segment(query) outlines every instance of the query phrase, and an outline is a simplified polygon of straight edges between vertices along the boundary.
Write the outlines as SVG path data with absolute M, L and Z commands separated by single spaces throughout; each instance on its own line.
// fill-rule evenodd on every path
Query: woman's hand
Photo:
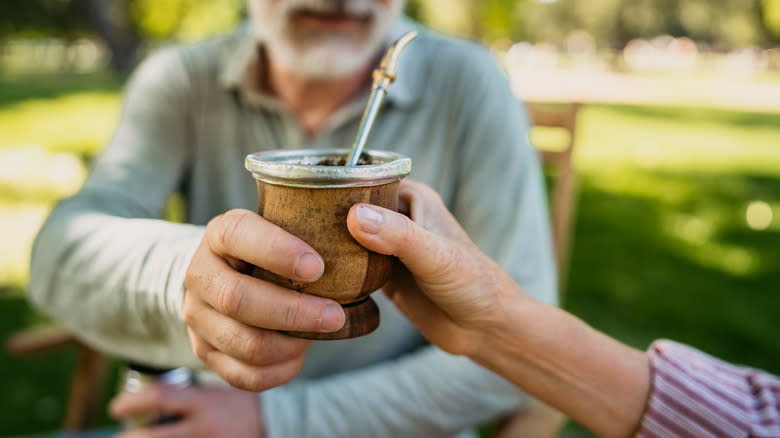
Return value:
M 399 192 L 400 210 L 408 216 L 369 204 L 359 204 L 352 207 L 347 218 L 348 229 L 355 239 L 365 247 L 378 253 L 396 255 L 401 262 L 388 284 L 382 288 L 399 308 L 430 342 L 451 353 L 473 356 L 480 347 L 485 331 L 498 326 L 504 315 L 502 304 L 508 294 L 514 294 L 513 300 L 529 298 L 500 267 L 475 246 L 446 208 L 437 193 L 423 184 L 406 180 L 401 183 Z
M 642 413 L 650 386 L 650 369 L 648 356 L 596 331 L 577 318 L 555 307 L 536 301 L 524 292 L 506 273 L 471 242 L 449 213 L 436 193 L 422 184 L 404 181 L 400 190 L 401 209 L 412 218 L 376 206 L 361 204 L 352 207 L 348 216 L 348 227 L 353 237 L 368 249 L 384 254 L 395 254 L 403 264 L 401 275 L 394 276 L 385 289 L 396 305 L 430 342 L 451 353 L 466 355 L 589 428 L 599 436 L 612 437 L 629 436 L 636 428 Z

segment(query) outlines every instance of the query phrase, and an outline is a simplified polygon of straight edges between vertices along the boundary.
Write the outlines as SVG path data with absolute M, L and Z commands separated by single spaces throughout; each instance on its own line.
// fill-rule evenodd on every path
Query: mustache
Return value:
M 382 11 L 384 7 L 371 0 L 293 0 L 281 3 L 283 8 L 283 13 L 287 16 L 301 12 L 311 12 L 329 14 L 338 14 L 358 16 L 372 16 Z

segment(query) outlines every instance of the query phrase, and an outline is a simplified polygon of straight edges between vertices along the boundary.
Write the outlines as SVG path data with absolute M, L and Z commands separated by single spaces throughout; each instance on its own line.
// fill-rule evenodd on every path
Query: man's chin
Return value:
M 370 28 L 373 20 L 371 15 L 359 16 L 343 14 L 324 14 L 301 12 L 293 15 L 291 21 L 293 29 L 302 29 L 309 32 L 320 32 L 324 33 L 331 32 L 336 32 L 354 34 L 366 34 Z
M 309 79 L 338 79 L 347 77 L 360 71 L 366 68 L 373 57 L 364 57 L 357 59 L 346 59 L 320 54 L 320 56 L 306 58 L 290 68 L 298 74 Z
M 357 45 L 347 42 L 333 44 L 317 47 L 310 47 L 302 51 L 298 50 L 269 47 L 269 55 L 282 64 L 293 73 L 309 79 L 337 79 L 352 75 L 368 67 L 374 60 L 380 48 L 369 47 L 365 44 Z

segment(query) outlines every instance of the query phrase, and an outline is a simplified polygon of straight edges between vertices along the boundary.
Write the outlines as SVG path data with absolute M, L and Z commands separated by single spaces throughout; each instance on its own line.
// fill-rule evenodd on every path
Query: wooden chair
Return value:
M 572 158 L 574 147 L 578 112 L 581 106 L 577 103 L 567 104 L 564 109 L 552 109 L 536 104 L 529 104 L 527 108 L 534 127 L 556 128 L 564 129 L 568 135 L 564 147 L 553 150 L 539 150 L 542 161 L 552 180 L 549 190 L 550 196 L 550 211 L 552 230 L 558 273 L 558 296 L 560 305 L 564 302 L 571 236 L 576 200 L 576 181 Z M 539 401 L 535 400 L 522 409 L 499 422 L 496 426 L 494 434 L 495 438 L 507 438 L 525 436 L 537 438 L 545 438 L 558 436 L 567 419 L 563 414 Z
M 101 412 L 105 386 L 112 361 L 108 356 L 81 341 L 63 327 L 54 324 L 43 328 L 24 329 L 12 334 L 6 341 L 6 349 L 10 355 L 21 358 L 33 358 L 67 348 L 74 348 L 77 352 L 77 361 L 72 374 L 70 393 L 68 397 L 63 427 L 66 432 L 77 432 L 91 429 L 96 426 Z M 166 209 L 166 219 L 180 223 L 183 219 L 184 199 L 178 192 L 169 198 Z M 187 190 L 182 186 L 181 191 Z
M 13 356 L 24 358 L 30 358 L 39 356 L 69 347 L 77 349 L 77 361 L 73 371 L 69 398 L 67 402 L 64 425 L 65 431 L 70 432 L 84 431 L 95 426 L 98 418 L 99 410 L 109 366 L 109 360 L 105 355 L 83 343 L 62 327 L 52 326 L 47 328 L 22 330 L 10 336 L 6 342 L 6 349 Z
M 568 138 L 562 148 L 553 150 L 540 150 L 542 161 L 552 177 L 552 183 L 550 189 L 550 214 L 557 266 L 558 267 L 559 303 L 563 304 L 565 294 L 574 214 L 576 209 L 576 176 L 573 165 L 573 154 L 576 136 L 577 119 L 581 105 L 577 103 L 570 103 L 563 109 L 551 109 L 535 104 L 528 105 L 529 115 L 534 127 L 557 128 L 565 130 Z

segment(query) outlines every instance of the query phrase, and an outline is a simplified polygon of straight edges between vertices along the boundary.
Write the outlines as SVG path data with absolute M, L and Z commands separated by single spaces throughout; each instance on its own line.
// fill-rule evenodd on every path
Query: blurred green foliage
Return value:
M 50 37 L 55 36 L 67 39 L 76 37 L 86 29 L 85 22 L 85 11 L 81 9 L 82 3 L 66 0 L 27 0 L 18 2 L 5 2 L 0 17 L 0 43 L 4 39 L 15 36 L 41 36 Z
M 137 22 L 142 34 L 148 38 L 159 40 L 174 39 L 188 41 L 201 39 L 216 34 L 225 32 L 234 26 L 243 17 L 245 0 L 136 0 L 130 4 L 132 19 Z
M 31 36 L 37 35 L 70 38 L 98 33 L 99 24 L 96 15 L 101 13 L 101 9 L 106 9 L 110 20 L 114 21 L 113 25 L 137 29 L 140 37 L 147 39 L 192 38 L 202 38 L 224 30 L 234 25 L 242 17 L 245 0 L 27 0 L 23 2 L 9 2 L 0 16 L 0 39 L 14 35 Z
M 780 260 L 776 256 L 780 241 L 780 149 L 776 147 L 780 131 L 780 114 L 749 113 L 695 108 L 588 105 L 582 109 L 577 138 L 576 164 L 581 183 L 565 307 L 599 329 L 644 350 L 652 339 L 665 337 L 689 343 L 724 359 L 780 373 L 780 342 L 775 335 L 779 308 Z M 32 239 L 43 218 L 63 193 L 64 180 L 47 180 L 71 156 L 82 158 L 86 166 L 108 139 L 118 114 L 121 78 L 102 75 L 59 75 L 0 78 L 0 164 L 24 168 L 24 160 L 13 164 L 11 159 L 23 159 L 32 143 L 42 149 L 32 149 L 35 166 L 0 184 L 0 238 L 6 250 L 0 257 L 0 339 L 20 328 L 47 322 L 25 303 L 26 268 Z M 61 423 L 73 355 L 67 351 L 38 359 L 11 358 L 0 350 L 0 371 L 6 396 L 0 399 L 0 435 L 28 433 L 57 428 Z M 772 218 L 763 230 L 749 227 L 748 207 L 757 201 L 768 206 Z M 563 139 L 556 131 L 534 130 L 533 140 L 542 146 Z M 575 425 L 570 425 L 564 437 L 590 436 Z M 83 181 L 84 171 L 71 174 L 70 192 Z
M 453 33 L 489 40 L 505 39 L 562 44 L 569 33 L 576 30 L 587 31 L 601 47 L 623 48 L 631 39 L 652 37 L 663 34 L 689 37 L 697 41 L 725 47 L 739 47 L 747 45 L 777 45 L 780 40 L 780 20 L 778 16 L 779 0 L 524 0 L 419 0 L 423 21 Z
M 711 110 L 700 108 L 587 105 L 583 110 L 577 140 L 576 163 L 581 182 L 566 307 L 594 326 L 638 348 L 645 348 L 653 338 L 666 337 L 688 342 L 722 358 L 780 373 L 780 345 L 773 320 L 780 311 L 780 260 L 776 256 L 780 241 L 780 115 Z M 24 300 L 29 252 L 33 236 L 56 201 L 79 188 L 90 162 L 110 137 L 119 114 L 119 90 L 126 77 L 101 72 L 92 74 L 28 75 L 0 75 L 0 156 L 0 240 L 5 246 L 0 258 L 0 339 L 17 329 L 48 322 L 28 306 Z M 408 0 L 406 13 L 447 32 L 488 40 L 521 39 L 562 44 L 572 30 L 587 30 L 601 46 L 622 47 L 629 39 L 666 33 L 726 47 L 750 44 L 773 45 L 780 39 L 780 0 Z M 244 17 L 244 0 L 29 0 L 5 4 L 0 18 L 0 41 L 21 37 L 92 38 L 103 40 L 116 60 L 115 69 L 128 71 L 139 48 L 166 40 L 194 40 L 230 29 Z M 57 428 L 61 423 L 73 354 L 64 352 L 38 360 L 13 359 L 0 350 L 0 367 L 5 395 L 0 401 L 0 435 L 36 432 Z M 749 207 L 758 203 L 769 207 L 770 224 L 761 230 L 749 227 Z M 533 139 L 540 144 L 559 142 L 560 133 L 536 129 Z M 173 199 L 171 217 L 180 221 L 181 199 Z M 574 425 L 564 436 L 590 436 Z
M 135 65 L 137 53 L 144 44 L 153 44 L 162 40 L 196 40 L 227 31 L 238 23 L 244 14 L 245 0 L 30 0 L 23 2 L 10 2 L 4 8 L 4 13 L 0 15 L 0 46 L 4 39 L 15 37 L 54 37 L 69 41 L 84 37 L 101 40 L 110 53 L 110 65 L 115 71 L 127 73 Z
M 653 37 L 663 34 L 686 37 L 721 48 L 732 48 L 750 45 L 771 46 L 780 43 L 780 0 L 408 0 L 406 11 L 409 15 L 440 30 L 486 41 L 511 40 L 564 44 L 568 35 L 574 31 L 586 31 L 600 47 L 623 48 L 631 39 Z M 138 50 L 146 44 L 153 44 L 162 40 L 197 40 L 234 27 L 245 15 L 245 0 L 28 0 L 23 2 L 8 2 L 0 16 L 0 46 L 5 38 L 42 36 L 61 38 L 65 40 L 87 37 L 102 41 L 111 53 L 111 65 L 116 71 L 128 72 L 134 64 Z
M 771 33 L 776 41 L 780 38 L 780 0 L 763 0 L 761 13 L 767 28 Z

